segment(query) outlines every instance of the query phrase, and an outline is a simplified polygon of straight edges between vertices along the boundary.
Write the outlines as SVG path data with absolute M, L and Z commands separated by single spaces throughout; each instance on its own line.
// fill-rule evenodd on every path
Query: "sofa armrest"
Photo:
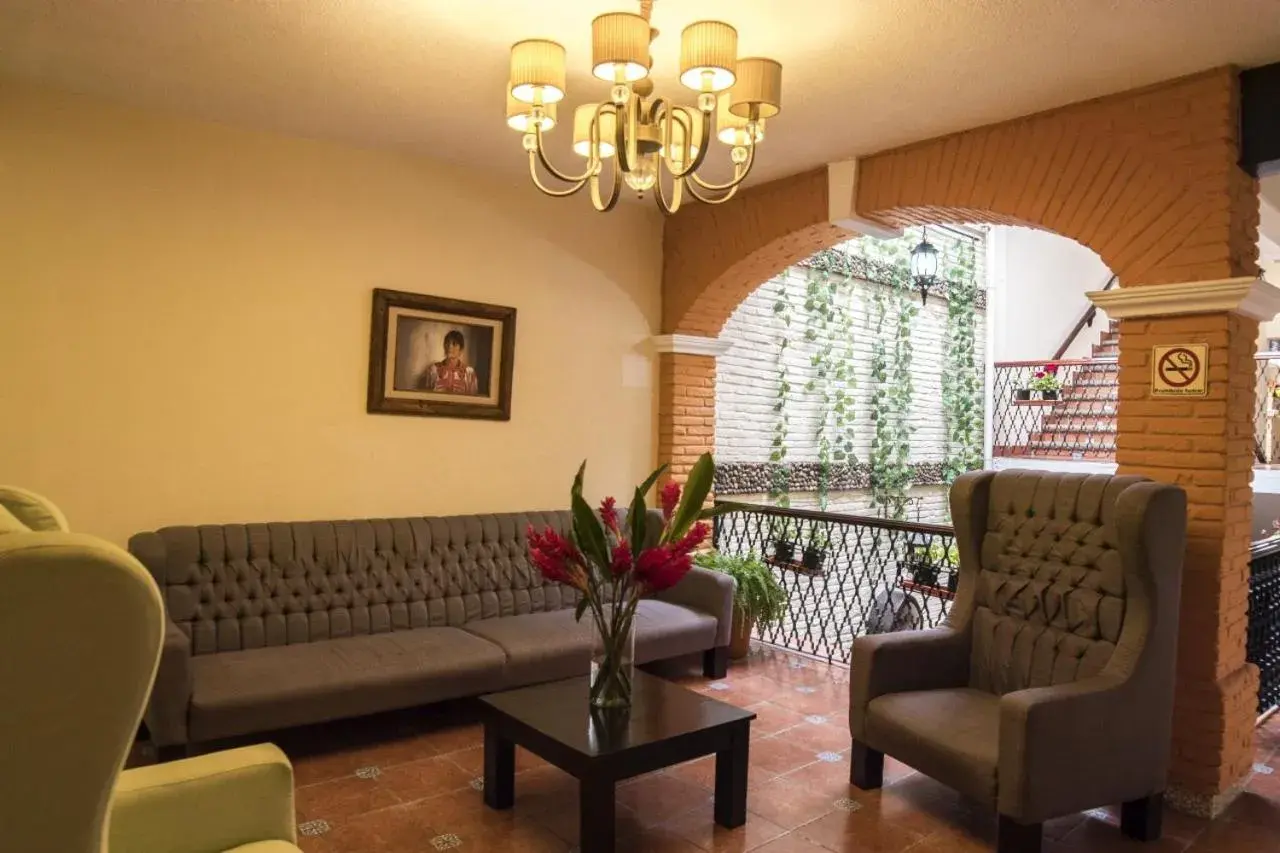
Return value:
M 695 566 L 674 586 L 655 595 L 656 599 L 693 608 L 716 617 L 718 622 L 715 647 L 724 647 L 730 644 L 735 587 L 734 579 L 725 574 Z
M 865 714 L 867 705 L 878 696 L 901 692 L 964 687 L 968 684 L 970 643 L 968 634 L 948 627 L 929 630 L 896 632 L 858 637 L 853 643 L 851 660 L 849 718 L 851 734 L 855 740 L 865 740 Z
M 1108 803 L 1136 799 L 1161 790 L 1167 773 L 1169 742 L 1160 733 L 1168 729 L 1153 724 L 1153 709 L 1119 676 L 1103 675 L 1067 684 L 1011 692 L 1001 697 L 999 731 L 999 812 L 1029 824 Z
M 144 719 L 153 742 L 159 747 L 187 743 L 187 720 L 192 687 L 190 639 L 171 619 L 166 618 L 164 639 L 155 681 Z
M 109 826 L 109 849 L 132 853 L 209 853 L 260 841 L 296 842 L 292 768 L 286 756 L 275 745 L 261 744 L 122 772 L 114 793 Z

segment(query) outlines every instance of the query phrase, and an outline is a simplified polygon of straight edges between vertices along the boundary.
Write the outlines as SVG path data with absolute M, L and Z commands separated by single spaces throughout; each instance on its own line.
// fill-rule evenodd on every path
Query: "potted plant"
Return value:
M 797 524 L 789 518 L 782 520 L 775 533 L 773 548 L 773 554 L 775 562 L 780 565 L 792 564 L 795 560 L 796 544 L 799 539 L 799 530 Z
M 736 582 L 730 650 L 731 659 L 741 659 L 749 653 L 750 639 L 756 627 L 767 628 L 779 622 L 786 610 L 787 594 L 768 566 L 754 553 L 743 556 L 733 556 L 711 551 L 695 556 L 695 563 L 699 566 L 731 576 Z
M 1045 365 L 1041 370 L 1036 372 L 1030 383 L 1031 389 L 1039 392 L 1043 400 L 1054 400 L 1058 399 L 1061 383 L 1057 375 L 1058 365 L 1050 363 Z
M 938 541 L 930 545 L 929 553 L 930 559 L 936 568 L 937 575 L 940 579 L 942 572 L 946 570 L 946 588 L 952 593 L 956 592 L 959 575 L 959 555 L 958 548 L 955 544 L 945 547 Z
M 1031 390 L 1030 386 L 1015 389 L 1014 395 L 1016 401 L 1028 401 L 1031 397 Z
M 822 574 L 830 543 L 827 532 L 823 529 L 814 527 L 811 531 L 803 549 L 801 563 L 805 570 L 814 574 Z

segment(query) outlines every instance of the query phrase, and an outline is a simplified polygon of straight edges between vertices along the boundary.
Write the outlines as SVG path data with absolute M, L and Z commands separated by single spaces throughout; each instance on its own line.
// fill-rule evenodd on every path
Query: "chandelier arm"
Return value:
M 578 184 L 579 188 L 595 171 L 596 164 L 593 157 L 588 158 L 587 170 L 583 174 L 576 176 L 567 175 L 554 167 L 546 156 L 542 140 L 542 133 L 540 124 L 535 122 L 534 130 L 536 145 L 533 153 L 546 171 L 558 180 L 570 184 Z
M 667 201 L 662 181 L 660 177 L 656 185 L 654 194 L 655 202 L 662 213 L 666 215 L 671 215 L 678 211 L 683 199 L 684 179 L 672 177 L 672 201 Z
M 532 180 L 537 189 L 549 196 L 560 198 L 568 197 L 580 191 L 587 182 L 590 175 L 579 180 L 565 180 L 572 185 L 564 189 L 552 189 L 545 186 L 539 177 L 537 167 L 540 158 L 535 152 L 529 151 L 529 169 Z
M 638 142 L 637 138 L 638 128 L 638 112 L 640 103 L 638 96 L 632 93 L 626 104 L 621 106 L 622 114 L 616 114 L 618 107 L 615 105 L 615 154 L 624 173 L 631 172 L 639 161 Z
M 701 203 L 712 205 L 722 204 L 730 200 L 735 196 L 740 184 L 735 184 L 722 196 L 718 198 L 705 196 L 701 193 L 692 185 L 687 185 L 690 194 Z
M 687 112 L 688 108 L 670 104 L 666 99 L 660 98 L 653 102 L 650 113 L 650 121 L 655 122 L 662 118 L 664 131 L 663 140 L 667 141 L 661 159 L 667 170 L 674 178 L 682 179 L 696 172 L 704 164 L 708 150 L 710 116 L 705 116 L 702 123 L 701 144 L 688 166 L 682 169 L 674 168 L 667 152 L 673 147 L 670 143 L 672 126 L 675 121 L 680 121 L 686 143 L 682 148 L 686 150 L 691 142 L 692 119 L 687 127 L 676 111 L 683 110 Z
M 715 184 L 704 181 L 696 173 L 689 176 L 701 189 L 712 191 L 723 191 L 736 189 L 749 174 L 753 165 L 756 146 L 753 144 L 748 147 L 748 154 L 746 162 L 735 166 L 735 175 L 732 180 L 723 184 Z
M 610 212 L 618 202 L 623 181 L 616 162 L 613 171 L 612 189 L 607 201 L 602 201 L 599 190 L 601 168 L 590 180 L 591 195 L 593 205 L 598 212 Z

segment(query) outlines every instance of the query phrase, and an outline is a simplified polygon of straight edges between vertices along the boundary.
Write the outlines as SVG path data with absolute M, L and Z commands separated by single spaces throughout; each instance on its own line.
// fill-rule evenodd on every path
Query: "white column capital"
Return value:
M 1091 301 L 1113 319 L 1173 316 L 1193 314 L 1228 312 L 1263 321 L 1270 320 L 1280 312 L 1280 289 L 1261 278 L 1242 277 L 1221 280 L 1123 287 L 1106 291 L 1093 291 L 1086 294 Z
M 693 335 L 679 334 L 659 335 L 650 339 L 655 352 L 709 356 L 714 358 L 727 353 L 733 346 L 733 342 L 716 338 Z

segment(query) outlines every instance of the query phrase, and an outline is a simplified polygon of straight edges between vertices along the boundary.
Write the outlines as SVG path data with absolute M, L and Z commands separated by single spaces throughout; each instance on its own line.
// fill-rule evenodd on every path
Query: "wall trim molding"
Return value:
M 734 346 L 733 342 L 710 337 L 682 334 L 657 335 L 650 339 L 655 352 L 709 356 L 714 358 L 725 354 Z
M 827 165 L 828 189 L 828 220 L 831 224 L 849 231 L 881 239 L 892 239 L 903 236 L 903 229 L 858 215 L 854 207 L 857 191 L 858 160 L 851 159 Z
M 1120 288 L 1107 291 L 1091 291 L 1085 295 L 1112 319 L 1140 318 L 1226 312 L 1236 313 L 1256 320 L 1270 320 L 1280 312 L 1280 289 L 1261 278 L 1243 277 L 1211 281 L 1178 283 Z

